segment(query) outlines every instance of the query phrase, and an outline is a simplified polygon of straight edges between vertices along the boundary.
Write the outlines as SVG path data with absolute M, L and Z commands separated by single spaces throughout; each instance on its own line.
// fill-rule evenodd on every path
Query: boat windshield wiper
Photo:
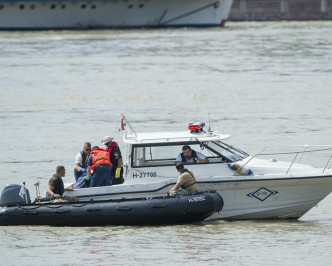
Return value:
M 203 150 L 202 146 L 203 147 L 205 147 L 208 152 L 213 156 L 215 157 L 215 155 L 216 155 L 221 158 L 224 162 L 231 162 L 231 160 L 222 154 L 210 147 L 206 144 L 202 142 L 198 139 L 196 137 L 196 141 L 199 142 L 201 149 Z

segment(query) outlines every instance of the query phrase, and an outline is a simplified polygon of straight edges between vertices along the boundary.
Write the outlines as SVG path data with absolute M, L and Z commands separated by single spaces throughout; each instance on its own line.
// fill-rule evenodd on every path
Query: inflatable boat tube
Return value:
M 9 204 L 0 206 L 0 225 L 40 225 L 63 226 L 93 226 L 116 225 L 159 225 L 178 224 L 198 222 L 203 220 L 222 209 L 223 205 L 223 198 L 215 191 L 199 192 L 188 195 L 184 195 L 176 197 L 160 197 L 112 200 L 80 202 L 71 203 L 67 202 L 63 203 L 25 204 Z

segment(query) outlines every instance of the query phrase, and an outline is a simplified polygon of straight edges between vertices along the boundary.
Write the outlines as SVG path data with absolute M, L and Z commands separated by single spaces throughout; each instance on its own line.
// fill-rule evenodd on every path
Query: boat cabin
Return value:
M 232 173 L 232 170 L 228 168 L 228 163 L 239 161 L 250 155 L 221 141 L 231 136 L 211 131 L 205 132 L 203 129 L 205 123 L 198 123 L 188 126 L 188 131 L 172 132 L 135 133 L 128 131 L 125 134 L 123 139 L 127 145 L 127 160 L 126 183 L 131 182 L 137 183 L 133 180 L 139 179 L 141 183 L 143 179 L 148 179 L 152 182 L 165 178 L 177 177 L 177 173 L 175 167 L 176 159 L 182 152 L 182 147 L 188 145 L 193 150 L 202 154 L 208 158 L 208 163 L 194 164 L 188 164 L 186 167 L 194 172 L 196 176 L 215 176 L 217 171 L 220 175 Z

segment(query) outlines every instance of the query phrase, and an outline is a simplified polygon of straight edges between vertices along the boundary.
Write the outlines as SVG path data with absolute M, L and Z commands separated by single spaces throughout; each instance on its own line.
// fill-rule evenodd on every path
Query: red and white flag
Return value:
M 122 118 L 120 124 L 119 132 L 120 131 L 126 130 L 125 129 L 126 124 L 124 118 Z

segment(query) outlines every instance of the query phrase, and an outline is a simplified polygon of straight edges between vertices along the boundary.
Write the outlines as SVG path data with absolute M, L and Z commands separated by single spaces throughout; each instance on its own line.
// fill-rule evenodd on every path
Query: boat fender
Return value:
M 229 162 L 228 167 L 231 169 L 235 171 L 240 174 L 245 175 L 252 175 L 253 173 L 253 171 L 249 168 L 244 166 L 244 167 L 240 164 L 236 162 L 237 163 L 230 163 Z

